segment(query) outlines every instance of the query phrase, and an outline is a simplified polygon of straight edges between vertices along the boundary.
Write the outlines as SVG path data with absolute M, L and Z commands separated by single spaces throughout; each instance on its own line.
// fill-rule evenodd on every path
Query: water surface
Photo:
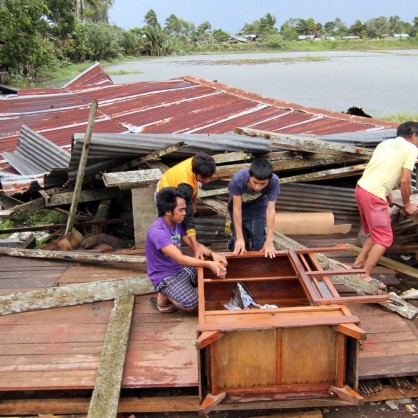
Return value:
M 112 75 L 112 80 L 116 83 L 124 83 L 142 81 L 161 81 L 188 75 L 213 80 L 235 87 L 277 99 L 311 107 L 336 111 L 345 111 L 352 106 L 362 107 L 365 112 L 376 118 L 405 112 L 418 113 L 418 50 L 396 50 L 392 51 L 374 51 L 368 52 L 352 51 L 300 52 L 229 54 L 186 56 L 154 57 L 123 63 L 105 68 L 110 72 L 118 71 L 141 72 L 140 74 Z

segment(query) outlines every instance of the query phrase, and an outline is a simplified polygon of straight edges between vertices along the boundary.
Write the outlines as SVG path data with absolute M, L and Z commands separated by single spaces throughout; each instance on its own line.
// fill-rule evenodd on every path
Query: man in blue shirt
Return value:
M 249 169 L 242 169 L 235 174 L 228 185 L 228 189 L 230 193 L 228 205 L 231 221 L 232 236 L 228 244 L 228 250 L 232 251 L 236 254 L 242 254 L 246 251 L 264 251 L 266 257 L 273 258 L 277 254 L 273 243 L 273 237 L 275 218 L 275 207 L 276 201 L 280 192 L 279 179 L 277 175 L 273 173 L 273 168 L 271 162 L 264 158 L 260 158 L 253 161 Z

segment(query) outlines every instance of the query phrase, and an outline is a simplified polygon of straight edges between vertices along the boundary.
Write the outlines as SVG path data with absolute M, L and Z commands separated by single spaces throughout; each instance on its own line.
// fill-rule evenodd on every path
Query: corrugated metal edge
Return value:
M 374 128 L 378 125 L 390 128 L 396 128 L 398 123 L 386 121 L 370 118 L 366 118 L 353 115 L 349 115 L 344 113 L 315 108 L 301 106 L 301 105 L 289 102 L 282 101 L 255 93 L 251 93 L 247 91 L 229 86 L 221 83 L 215 82 L 200 78 L 191 76 L 185 76 L 181 78 L 185 81 L 220 90 L 226 93 L 242 98 L 270 105 L 275 107 L 294 110 L 319 115 L 323 115 L 332 118 L 340 119 L 365 125 L 369 125 Z

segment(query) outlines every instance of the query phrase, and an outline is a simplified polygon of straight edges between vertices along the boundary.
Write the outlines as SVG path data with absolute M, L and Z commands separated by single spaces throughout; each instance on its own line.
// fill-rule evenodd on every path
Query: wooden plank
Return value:
M 5 248 L 0 248 L 0 254 L 16 257 L 24 257 L 35 258 L 50 259 L 81 262 L 92 263 L 106 263 L 110 264 L 125 263 L 145 263 L 146 259 L 144 256 L 131 255 L 90 253 L 81 251 L 63 251 L 41 250 L 37 250 L 13 248 L 3 247 Z
M 372 154 L 372 150 L 365 148 L 355 146 L 324 141 L 313 138 L 283 134 L 248 128 L 235 128 L 234 132 L 238 134 L 262 138 L 269 139 L 272 145 L 276 147 L 281 148 L 311 152 L 316 153 L 323 153 L 339 155 L 349 154 L 360 155 L 370 157 Z
M 17 315 L 8 315 L 0 316 L 0 325 L 7 324 L 20 324 L 29 325 L 44 324 L 45 326 L 49 326 L 53 324 L 58 324 L 64 326 L 64 324 L 71 324 L 76 327 L 78 324 L 93 323 L 108 323 L 109 315 L 113 303 L 109 301 L 105 301 L 67 307 L 65 309 L 57 308 L 52 308 L 51 310 L 22 312 Z
M 124 194 L 121 190 L 116 187 L 111 188 L 101 188 L 85 190 L 81 190 L 79 196 L 79 203 L 89 202 L 115 198 L 119 198 Z M 71 192 L 58 192 L 51 195 L 49 200 L 45 203 L 44 207 L 53 207 L 58 206 L 67 205 L 71 204 L 73 193 Z M 84 222 L 80 222 L 81 224 Z
M 363 343 L 361 351 L 361 359 L 365 361 L 372 357 L 398 356 L 409 355 L 413 355 L 418 354 L 418 340 L 414 340 L 410 341 L 398 341 L 398 343 L 392 342 L 380 342 L 378 345 L 372 341 L 367 341 Z
M 133 277 L 128 277 L 121 279 L 110 280 L 57 287 L 21 293 L 16 293 L 0 296 L 0 315 L 4 315 L 31 310 L 46 309 L 57 307 L 70 306 L 106 300 L 114 299 L 122 296 L 154 293 L 154 289 L 147 275 Z
M 0 287 L 7 290 L 6 294 L 10 294 L 11 292 L 15 292 L 21 289 L 45 289 L 50 288 L 56 286 L 59 279 L 59 275 L 52 275 L 52 277 L 48 277 L 48 275 L 45 277 L 25 277 L 21 278 L 17 277 L 11 278 L 4 278 L 0 280 Z
M 283 330 L 282 343 L 282 384 L 324 383 L 334 383 L 336 378 L 336 367 L 337 363 L 336 340 L 337 333 L 332 328 L 324 326 L 306 327 Z
M 216 383 L 211 391 L 214 394 L 233 389 L 276 385 L 277 381 L 276 370 L 275 366 L 278 349 L 276 345 L 276 330 L 264 330 L 250 331 L 245 330 L 238 332 L 231 332 L 225 333 L 223 337 L 214 344 L 216 349 L 211 351 L 211 368 L 216 376 Z
M 151 184 L 156 184 L 159 180 L 161 178 L 162 172 L 158 167 L 153 169 L 147 169 L 114 173 L 105 173 L 102 177 L 104 182 L 107 187 L 118 187 L 123 190 L 147 186 Z
M 210 412 L 214 410 L 225 398 L 227 393 L 223 392 L 216 395 L 208 394 L 203 401 L 199 408 L 199 413 L 202 414 L 206 415 Z
M 199 351 L 200 350 L 220 339 L 224 334 L 217 331 L 214 331 L 210 332 L 205 332 L 201 334 L 198 338 L 196 342 L 196 347 Z
M 356 325 L 354 324 L 341 324 L 336 327 L 336 331 L 348 336 L 349 336 L 358 340 L 365 340 L 367 337 L 367 332 L 362 329 Z
M 346 167 L 323 170 L 306 174 L 303 174 L 285 177 L 280 177 L 280 183 L 282 184 L 296 182 L 316 181 L 320 180 L 340 178 L 343 177 L 355 176 L 361 174 L 364 170 L 368 164 L 358 164 L 356 165 L 351 165 Z
M 359 375 L 360 379 L 397 377 L 402 376 L 416 376 L 418 373 L 418 354 L 412 354 L 410 355 L 401 356 L 397 355 L 392 357 L 385 356 L 381 357 L 371 357 L 363 361 L 362 357 L 360 355 Z
M 339 388 L 343 387 L 345 379 L 346 373 L 346 363 L 345 365 L 346 359 L 346 336 L 340 333 L 336 333 L 336 362 L 335 369 L 336 367 L 335 380 L 335 386 Z
M 380 333 L 367 333 L 367 340 L 371 343 L 377 344 L 387 342 L 398 343 L 402 343 L 408 341 L 412 341 L 416 340 L 416 336 L 411 332 L 382 332 Z
M 338 397 L 351 403 L 354 405 L 360 405 L 364 404 L 364 398 L 361 396 L 351 388 L 348 386 L 341 387 L 331 386 L 330 388 L 330 392 L 337 395 Z
M 119 399 L 124 365 L 132 319 L 133 308 L 135 300 L 134 296 L 130 295 L 117 298 L 115 301 L 115 306 L 112 311 L 106 336 L 95 386 L 89 408 L 88 415 L 89 418 L 101 418 L 105 416 L 110 418 L 117 417 Z
M 5 391 L 43 390 L 52 390 L 87 389 L 92 389 L 94 386 L 97 370 L 95 368 L 90 370 L 60 370 L 44 371 L 41 373 L 38 371 L 12 372 L 6 371 L 2 372 L 2 378 L 0 386 L 0 390 Z
M 70 210 L 64 235 L 68 235 L 72 230 L 75 219 L 77 207 L 79 202 L 79 196 L 81 191 L 85 173 L 85 168 L 87 164 L 88 154 L 89 150 L 94 126 L 98 107 L 98 103 L 97 99 L 93 99 L 91 106 L 87 128 L 84 138 L 77 174 L 71 203 Z
M 66 415 L 71 414 L 87 413 L 89 406 L 89 399 L 85 398 L 67 398 L 61 397 L 56 399 L 52 398 L 48 399 L 33 399 L 29 398 L 23 399 L 2 399 L 0 406 L 0 415 L 32 415 L 47 414 L 51 415 L 62 414 Z M 121 399 L 119 406 L 119 413 L 130 413 L 138 411 L 145 413 L 154 413 L 170 411 L 173 412 L 197 412 L 199 404 L 199 400 L 197 396 L 192 396 L 184 395 L 184 396 L 126 397 Z

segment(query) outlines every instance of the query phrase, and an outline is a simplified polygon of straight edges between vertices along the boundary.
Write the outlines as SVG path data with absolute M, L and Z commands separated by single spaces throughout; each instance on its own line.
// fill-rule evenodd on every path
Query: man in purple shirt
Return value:
M 150 226 L 147 232 L 145 247 L 147 273 L 158 293 L 157 298 L 151 298 L 150 300 L 155 309 L 162 313 L 168 313 L 179 309 L 185 311 L 192 311 L 197 308 L 198 300 L 195 288 L 197 284 L 197 267 L 208 267 L 217 277 L 223 277 L 226 273 L 227 262 L 225 257 L 218 254 L 201 244 L 201 250 L 204 256 L 211 257 L 213 261 L 199 259 L 182 254 L 182 241 L 193 250 L 192 244 L 186 233 L 182 224 L 186 215 L 186 201 L 183 193 L 178 189 L 171 187 L 165 187 L 157 195 L 156 200 L 159 218 Z
M 279 184 L 279 179 L 277 175 L 273 173 L 273 168 L 271 162 L 264 158 L 260 158 L 253 161 L 249 169 L 244 169 L 237 172 L 233 177 L 228 185 L 228 189 L 230 193 L 228 205 L 231 221 L 232 236 L 228 244 L 228 249 L 236 254 L 242 254 L 246 251 L 257 251 L 261 250 L 265 252 L 265 256 L 272 258 L 277 254 L 273 242 L 273 237 L 275 218 L 275 205 L 280 191 Z

